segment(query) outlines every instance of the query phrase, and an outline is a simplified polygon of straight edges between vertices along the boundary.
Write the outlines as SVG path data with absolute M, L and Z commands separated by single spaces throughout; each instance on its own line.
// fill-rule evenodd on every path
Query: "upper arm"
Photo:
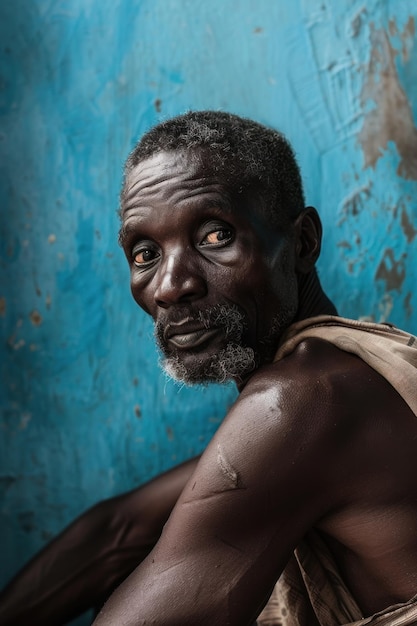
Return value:
M 292 551 L 305 533 L 326 511 L 330 501 L 332 466 L 335 456 L 328 425 L 329 405 L 327 392 L 321 388 L 320 381 L 310 379 L 308 391 L 294 376 L 281 377 L 280 384 L 273 383 L 275 377 L 259 378 L 248 385 L 229 413 L 202 457 L 193 475 L 183 491 L 156 547 L 142 566 L 135 571 L 118 593 L 117 606 L 129 606 L 129 617 L 124 621 L 118 617 L 118 624 L 152 623 L 153 618 L 157 624 L 250 624 L 257 616 L 271 588 L 283 569 Z M 117 623 L 110 620 L 102 624 Z

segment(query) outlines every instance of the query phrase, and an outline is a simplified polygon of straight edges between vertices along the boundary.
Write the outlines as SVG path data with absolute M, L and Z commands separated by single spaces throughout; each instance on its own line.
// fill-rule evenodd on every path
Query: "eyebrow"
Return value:
M 145 217 L 140 215 L 135 215 L 128 217 L 126 221 L 123 220 L 123 216 L 126 210 L 121 205 L 120 212 L 121 225 L 118 234 L 118 243 L 123 247 L 125 244 L 127 239 L 133 234 L 137 234 L 139 228 Z
M 118 235 L 118 244 L 123 248 L 125 244 L 131 234 L 135 229 L 136 228 L 132 225 L 126 224 L 122 224 L 122 225 L 119 230 Z

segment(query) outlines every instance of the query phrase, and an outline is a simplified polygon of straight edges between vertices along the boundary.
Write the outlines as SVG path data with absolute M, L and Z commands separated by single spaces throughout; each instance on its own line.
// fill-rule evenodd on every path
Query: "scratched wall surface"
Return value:
M 0 4 L 0 130 L 2 212 L 0 318 L 2 337 L 2 381 L 0 461 L 2 582 L 78 513 L 101 498 L 129 489 L 204 447 L 235 395 L 233 388 L 181 389 L 166 381 L 158 369 L 151 324 L 130 300 L 127 269 L 116 242 L 118 193 L 122 162 L 136 139 L 156 121 L 189 109 L 218 108 L 234 111 L 282 129 L 294 144 L 304 173 L 307 201 L 320 209 L 326 237 L 319 269 L 324 284 L 343 315 L 390 321 L 417 333 L 417 296 L 414 288 L 417 262 L 417 5 L 414 0 L 339 0 L 256 0 L 16 0 Z

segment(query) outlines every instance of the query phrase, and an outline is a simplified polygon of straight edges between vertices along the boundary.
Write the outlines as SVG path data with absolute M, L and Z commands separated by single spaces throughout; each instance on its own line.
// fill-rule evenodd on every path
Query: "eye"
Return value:
M 138 267 L 146 267 L 150 265 L 159 257 L 159 253 L 152 246 L 143 245 L 135 248 L 132 253 L 133 263 Z
M 201 245 L 210 245 L 217 246 L 224 245 L 232 241 L 233 237 L 233 233 L 232 229 L 225 227 L 216 227 L 205 235 L 201 241 Z

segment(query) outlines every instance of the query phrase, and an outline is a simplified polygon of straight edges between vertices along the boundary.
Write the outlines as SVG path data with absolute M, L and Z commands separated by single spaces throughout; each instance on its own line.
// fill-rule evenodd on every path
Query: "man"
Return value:
M 306 585 L 319 623 L 372 623 L 371 615 L 383 611 L 406 616 L 410 623 L 417 623 L 417 604 L 409 601 L 417 592 L 417 340 L 385 326 L 363 324 L 341 320 L 322 289 L 314 266 L 320 251 L 321 225 L 315 209 L 305 207 L 299 171 L 289 145 L 280 134 L 227 113 L 200 112 L 187 114 L 158 126 L 145 135 L 128 160 L 122 194 L 120 239 L 130 267 L 132 297 L 153 319 L 165 369 L 175 378 L 190 383 L 233 379 L 241 394 L 204 453 L 178 501 L 154 550 L 111 597 L 96 621 L 97 626 L 139 624 L 251 624 L 257 618 L 283 571 L 281 594 L 289 590 L 289 601 L 282 614 L 292 612 L 288 623 L 317 623 L 310 606 L 301 603 L 296 585 Z M 402 375 L 390 375 L 397 352 Z M 323 570 L 329 572 L 334 584 L 327 588 Z M 298 562 L 296 572 L 290 555 L 296 550 Z
M 120 238 L 130 266 L 133 298 L 153 318 L 164 367 L 174 377 L 188 383 L 234 379 L 241 393 L 199 462 L 195 461 L 157 480 L 163 505 L 156 498 L 155 482 L 120 500 L 122 521 L 112 525 L 115 530 L 125 527 L 123 517 L 140 519 L 145 493 L 154 494 L 155 518 L 144 507 L 151 522 L 145 533 L 126 534 L 113 550 L 127 553 L 125 573 L 139 563 L 155 542 L 175 500 L 180 496 L 156 546 L 111 597 L 96 621 L 98 626 L 135 624 L 250 625 L 259 617 L 259 623 L 294 626 L 332 626 L 336 624 L 417 624 L 417 504 L 416 339 L 391 327 L 342 320 L 322 289 L 314 266 L 320 252 L 321 224 L 315 209 L 305 208 L 300 175 L 291 149 L 280 133 L 227 113 L 201 112 L 186 114 L 157 126 L 144 136 L 128 159 L 122 193 Z M 112 557 L 106 558 L 105 541 L 98 540 L 100 559 L 111 570 Z M 78 545 L 88 545 L 85 521 L 74 524 L 80 529 Z M 77 532 L 71 529 L 57 542 L 77 544 Z M 123 567 L 115 564 L 112 583 L 122 578 Z M 262 610 L 276 584 L 269 604 Z

